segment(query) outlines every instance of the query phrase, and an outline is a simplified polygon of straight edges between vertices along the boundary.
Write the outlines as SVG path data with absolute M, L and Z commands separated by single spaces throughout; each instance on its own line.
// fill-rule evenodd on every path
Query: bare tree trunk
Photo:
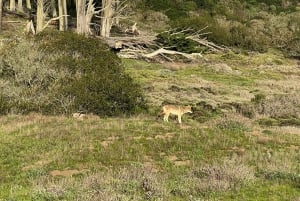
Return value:
M 93 15 L 98 13 L 100 11 L 95 11 L 94 3 L 94 0 L 88 0 L 88 4 L 86 9 L 86 6 L 87 0 L 78 0 L 76 1 L 77 11 L 77 33 L 84 34 L 91 34 L 90 26 Z
M 84 30 L 85 20 L 85 8 L 86 0 L 76 0 L 76 4 L 77 20 L 77 33 L 82 34 L 86 33 L 85 32 Z
M 68 26 L 67 15 L 67 9 L 66 0 L 58 0 L 59 8 L 59 16 L 64 16 L 60 18 L 59 19 L 59 30 L 62 31 L 66 31 Z
M 25 30 L 26 28 L 25 33 L 30 34 L 31 32 L 34 36 L 36 32 L 35 31 L 34 24 L 33 26 L 33 21 L 32 20 L 28 20 L 26 26 Z
M 115 0 L 114 4 L 115 10 L 116 11 L 120 9 L 119 6 L 120 8 L 120 0 Z M 118 26 L 120 22 L 120 15 L 116 15 L 114 21 L 115 25 L 117 25 Z
M 37 18 L 36 33 L 38 33 L 42 31 L 43 30 L 44 16 L 44 0 L 37 0 Z
M 8 10 L 13 11 L 17 10 L 16 9 L 16 5 L 15 0 L 10 0 L 10 9 Z
M 30 0 L 26 0 L 26 8 L 30 10 L 31 10 L 32 6 L 31 8 L 31 1 Z
M 57 17 L 57 11 L 56 4 L 55 0 L 51 0 L 51 7 L 52 13 L 52 17 Z
M 3 5 L 3 0 L 0 0 L 0 32 L 2 29 L 2 17 L 3 9 L 2 11 Z
M 103 37 L 108 37 L 110 36 L 110 32 L 112 25 L 113 10 L 112 3 L 113 5 L 113 0 L 102 0 L 102 8 L 103 10 L 101 16 L 101 31 L 100 35 Z
M 23 12 L 23 4 L 22 0 L 18 0 L 17 9 L 19 12 Z

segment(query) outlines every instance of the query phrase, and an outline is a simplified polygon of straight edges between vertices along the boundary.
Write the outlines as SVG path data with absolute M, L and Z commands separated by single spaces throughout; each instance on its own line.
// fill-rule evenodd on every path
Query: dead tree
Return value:
M 58 0 L 59 16 L 63 16 L 59 18 L 59 30 L 62 31 L 66 31 L 68 27 L 67 11 L 67 7 L 66 0 Z
M 42 31 L 43 30 L 44 16 L 44 0 L 37 0 L 37 18 L 36 29 L 36 33 L 38 33 Z
M 95 5 L 93 0 L 76 0 L 77 19 L 77 33 L 82 34 L 87 34 L 85 35 L 92 34 L 90 28 L 92 17 L 100 12 L 100 10 L 96 10 Z
M 16 4 L 15 0 L 10 0 L 10 5 L 9 10 L 11 11 L 15 11 L 16 9 Z
M 113 12 L 113 0 L 102 0 L 102 4 L 101 21 L 101 29 L 100 36 L 104 37 L 106 38 L 110 36 L 110 31 L 112 26 L 114 10 Z
M 105 40 L 110 47 L 114 49 L 118 50 L 119 57 L 124 58 L 128 58 L 143 59 L 149 61 L 170 61 L 172 62 L 180 58 L 186 60 L 192 61 L 202 57 L 201 52 L 188 53 L 176 50 L 166 46 L 162 43 L 158 42 L 158 36 L 143 36 L 139 36 L 131 37 L 114 37 L 106 38 Z M 181 30 L 182 31 L 172 30 L 168 31 L 169 34 L 174 36 L 181 35 L 183 32 L 184 34 L 183 40 L 192 40 L 196 42 L 200 46 L 202 46 L 208 49 L 207 51 L 216 52 L 220 52 L 228 50 L 226 47 L 219 46 L 209 41 L 203 36 L 209 33 L 202 33 L 203 30 L 195 31 L 191 29 Z

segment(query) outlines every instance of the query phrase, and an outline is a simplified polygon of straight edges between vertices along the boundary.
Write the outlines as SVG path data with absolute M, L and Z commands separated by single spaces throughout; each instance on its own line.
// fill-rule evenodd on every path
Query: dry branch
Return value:
M 118 56 L 122 58 L 135 58 L 155 61 L 162 60 L 173 61 L 174 59 L 183 58 L 190 60 L 194 60 L 198 58 L 203 57 L 201 53 L 188 53 L 174 50 L 173 48 L 171 51 L 171 47 L 167 47 L 159 42 L 158 37 L 153 35 L 154 36 L 135 36 L 115 37 L 103 38 L 110 47 L 118 51 Z M 183 39 L 195 41 L 199 46 L 204 46 L 212 52 L 219 52 L 226 51 L 228 48 L 221 46 L 217 45 L 209 41 L 205 38 L 201 38 L 205 35 L 210 34 L 201 32 L 207 28 L 204 28 L 198 31 L 193 31 L 192 29 L 178 30 L 180 31 L 173 30 L 169 30 L 162 33 L 167 33 L 173 36 L 179 35 L 181 38 L 183 33 L 184 35 Z M 181 56 L 176 58 L 176 55 Z
M 189 59 L 195 59 L 195 57 L 202 57 L 201 53 L 195 53 L 189 54 L 181 52 L 169 50 L 163 49 L 165 48 L 161 48 L 151 53 L 142 55 L 144 57 L 148 58 L 152 58 L 158 55 L 170 54 L 171 55 L 180 55 L 185 57 Z

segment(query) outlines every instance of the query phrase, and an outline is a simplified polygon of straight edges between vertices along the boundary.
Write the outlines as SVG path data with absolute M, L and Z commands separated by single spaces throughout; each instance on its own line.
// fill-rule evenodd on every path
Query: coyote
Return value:
M 164 105 L 162 108 L 162 114 L 164 114 L 164 121 L 167 121 L 168 123 L 168 118 L 170 114 L 177 115 L 178 117 L 178 121 L 180 124 L 182 123 L 181 118 L 183 114 L 188 113 L 192 113 L 192 107 L 190 106 L 185 106 L 169 105 Z
M 84 119 L 86 115 L 81 113 L 76 113 L 78 112 L 72 114 L 73 118 L 77 119 L 82 120 Z

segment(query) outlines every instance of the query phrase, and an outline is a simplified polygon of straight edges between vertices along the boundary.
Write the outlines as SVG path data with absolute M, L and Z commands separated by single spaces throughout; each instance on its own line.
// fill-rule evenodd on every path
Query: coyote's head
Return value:
M 192 111 L 192 107 L 190 106 L 185 106 L 184 108 L 183 106 L 183 111 L 186 113 L 194 113 Z

